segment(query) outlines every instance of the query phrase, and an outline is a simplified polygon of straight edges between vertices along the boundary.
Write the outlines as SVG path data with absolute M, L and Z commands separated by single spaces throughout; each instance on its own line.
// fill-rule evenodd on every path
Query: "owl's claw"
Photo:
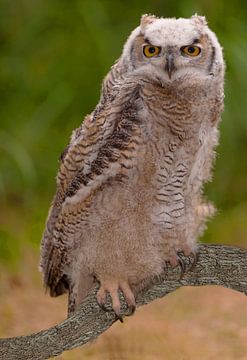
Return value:
M 192 251 L 189 256 L 191 256 L 193 260 L 192 261 L 191 267 L 190 270 L 193 270 L 197 263 L 198 262 L 199 254 L 198 252 Z
M 121 323 L 125 322 L 123 320 L 123 318 L 121 315 L 117 315 L 116 313 L 116 322 L 118 319 Z
M 192 250 L 191 250 L 189 246 L 185 245 L 183 249 L 182 248 L 182 253 L 187 257 L 192 258 L 192 262 L 190 258 L 191 266 L 190 270 L 194 270 L 193 269 L 195 266 L 198 260 L 199 255 L 198 251 Z
M 180 255 L 179 253 L 177 254 L 178 258 L 178 265 L 180 266 L 181 270 L 180 280 L 182 277 L 183 277 L 186 271 L 186 264 L 184 260 Z
M 135 313 L 136 309 L 136 305 L 130 305 L 129 307 L 130 313 L 128 314 L 125 315 L 127 316 L 131 316 Z
M 112 281 L 103 281 L 105 282 L 101 282 L 101 285 L 99 290 L 97 294 L 97 301 L 100 307 L 105 311 L 110 311 L 105 307 L 107 293 L 109 293 L 112 301 L 112 306 L 114 313 L 115 311 L 116 319 L 119 320 L 121 321 L 119 322 L 123 322 L 123 317 L 121 314 L 121 305 L 119 297 L 118 290 L 121 290 L 123 294 L 129 309 L 130 310 L 128 314 L 124 314 L 127 316 L 133 315 L 135 311 L 136 307 L 135 298 L 131 289 L 129 285 L 126 281 L 122 282 Z

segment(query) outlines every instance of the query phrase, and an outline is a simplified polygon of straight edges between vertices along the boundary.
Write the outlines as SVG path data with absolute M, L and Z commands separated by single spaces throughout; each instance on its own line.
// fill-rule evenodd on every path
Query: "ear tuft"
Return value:
M 196 14 L 191 17 L 191 18 L 195 23 L 196 25 L 201 26 L 206 26 L 207 24 L 207 22 L 205 16 L 200 16 Z
M 141 32 L 143 32 L 147 26 L 153 23 L 157 18 L 156 16 L 150 14 L 146 14 L 141 17 L 140 28 L 141 26 Z

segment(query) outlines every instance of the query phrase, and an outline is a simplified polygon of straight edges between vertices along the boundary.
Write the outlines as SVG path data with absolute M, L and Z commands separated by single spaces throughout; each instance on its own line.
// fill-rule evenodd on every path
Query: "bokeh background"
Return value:
M 243 0 L 176 0 L 134 0 L 130 1 L 86 0 L 0 0 L 0 319 L 0 336 L 18 335 L 48 327 L 63 319 L 66 313 L 66 298 L 51 299 L 44 293 L 38 269 L 39 245 L 47 213 L 54 189 L 59 155 L 65 147 L 74 128 L 78 127 L 86 114 L 92 111 L 99 99 L 101 81 L 119 55 L 128 35 L 139 23 L 140 16 L 146 12 L 166 17 L 189 17 L 195 13 L 206 16 L 210 27 L 216 32 L 223 47 L 227 66 L 225 88 L 225 110 L 221 127 L 221 137 L 213 181 L 205 187 L 207 195 L 216 205 L 219 210 L 217 215 L 210 223 L 203 241 L 236 245 L 247 247 L 247 23 L 247 2 Z M 183 289 L 139 311 L 133 319 L 128 319 L 124 326 L 117 325 L 93 344 L 60 356 L 63 359 L 145 359 L 247 359 L 247 302 L 244 297 L 229 290 L 211 287 L 200 289 Z

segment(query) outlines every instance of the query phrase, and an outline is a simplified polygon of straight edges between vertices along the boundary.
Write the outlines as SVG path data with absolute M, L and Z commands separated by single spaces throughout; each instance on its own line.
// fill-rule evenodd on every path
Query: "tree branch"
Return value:
M 0 358 L 8 360 L 47 359 L 60 354 L 64 351 L 78 347 L 96 338 L 113 324 L 116 320 L 114 313 L 110 311 L 106 312 L 100 309 L 96 301 L 97 286 L 92 292 L 74 315 L 60 324 L 46 330 L 26 336 L 2 339 L 0 341 Z M 191 259 L 183 257 L 186 264 L 186 273 L 181 278 L 181 270 L 178 266 L 173 270 L 169 265 L 165 272 L 157 279 L 154 280 L 152 285 L 137 297 L 137 305 L 140 306 L 162 297 L 175 290 L 183 286 L 220 285 L 247 294 L 247 250 L 243 250 L 239 248 L 220 245 L 199 245 L 199 256 L 196 265 L 191 269 Z M 126 306 L 122 301 L 123 311 L 127 311 Z

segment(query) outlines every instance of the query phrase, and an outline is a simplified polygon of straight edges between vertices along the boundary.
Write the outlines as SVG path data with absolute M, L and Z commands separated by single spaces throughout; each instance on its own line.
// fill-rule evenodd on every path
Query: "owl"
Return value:
M 109 293 L 116 316 L 121 320 L 121 309 L 119 295 L 121 290 L 131 313 L 135 311 L 135 299 L 138 293 L 152 282 L 155 277 L 162 273 L 167 262 L 174 267 L 180 263 L 179 253 L 183 252 L 186 256 L 197 253 L 197 240 L 205 228 L 206 220 L 214 213 L 214 207 L 205 201 L 202 194 L 203 183 L 210 180 L 218 137 L 218 126 L 223 108 L 224 88 L 224 62 L 221 48 L 215 34 L 208 28 L 205 18 L 195 15 L 188 19 L 158 18 L 152 15 L 143 15 L 139 27 L 132 32 L 124 46 L 122 54 L 103 82 L 101 99 L 95 109 L 73 133 L 69 144 L 61 156 L 57 180 L 57 189 L 49 213 L 41 245 L 40 269 L 43 273 L 45 287 L 49 287 L 51 296 L 58 296 L 68 291 L 68 314 L 73 314 L 95 283 L 100 283 L 96 299 L 103 309 Z

